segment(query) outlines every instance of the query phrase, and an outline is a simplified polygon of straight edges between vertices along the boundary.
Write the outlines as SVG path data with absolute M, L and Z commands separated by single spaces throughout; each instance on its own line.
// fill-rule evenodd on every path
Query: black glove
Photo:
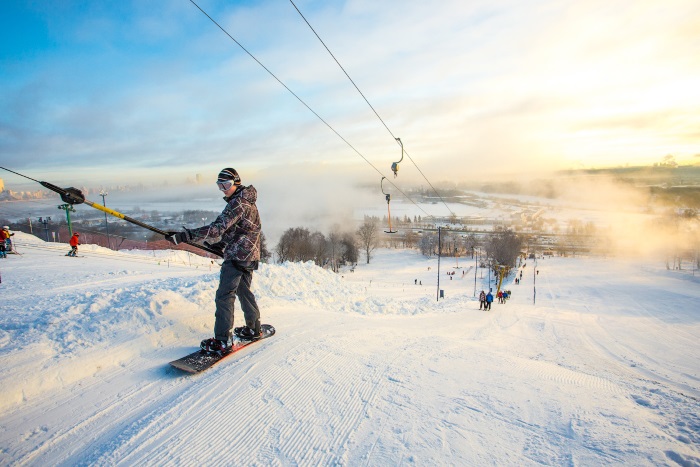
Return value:
M 188 242 L 190 240 L 189 236 L 185 230 L 179 232 L 168 232 L 168 235 L 164 238 L 175 245 Z
M 225 243 L 221 241 L 216 243 L 212 244 L 206 241 L 203 244 L 212 250 L 218 255 L 221 257 L 225 256 L 224 255 L 223 251 L 225 246 Z

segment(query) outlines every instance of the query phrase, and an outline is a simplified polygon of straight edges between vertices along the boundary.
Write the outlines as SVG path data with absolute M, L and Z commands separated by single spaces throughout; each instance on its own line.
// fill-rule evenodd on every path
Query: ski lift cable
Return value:
M 402 147 L 402 159 L 404 154 L 406 155 L 443 203 L 452 216 L 456 214 L 451 210 L 442 197 L 408 153 L 403 149 L 403 145 L 400 140 L 394 134 L 372 105 L 367 98 L 337 59 L 309 22 L 296 5 L 293 0 L 290 0 L 290 2 L 308 26 L 343 72 L 377 117 L 389 133 Z
M 298 100 L 303 105 L 344 142 L 380 175 L 384 178 L 384 174 L 373 164 L 357 149 L 348 141 L 332 126 L 314 110 L 279 78 L 261 62 L 249 51 L 204 10 L 193 0 L 189 1 L 196 7 L 213 23 L 236 44 L 257 63 L 271 76 Z M 426 211 L 414 201 L 395 184 L 390 182 L 401 194 L 425 214 L 430 217 L 435 217 Z

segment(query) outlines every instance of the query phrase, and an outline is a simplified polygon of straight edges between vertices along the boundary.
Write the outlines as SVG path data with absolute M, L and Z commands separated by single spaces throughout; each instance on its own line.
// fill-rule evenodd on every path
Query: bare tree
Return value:
M 311 232 L 305 228 L 298 227 L 287 229 L 283 234 L 276 248 L 278 258 L 278 262 L 293 261 L 306 261 L 315 260 L 315 249 L 311 238 L 312 236 Z
M 311 246 L 313 253 L 313 259 L 316 265 L 320 266 L 324 266 L 326 261 L 328 257 L 328 243 L 325 237 L 322 233 L 317 231 L 311 234 L 310 238 Z
M 266 263 L 268 262 L 272 255 L 268 248 L 266 238 L 263 232 L 261 230 L 261 243 L 260 250 L 261 260 L 262 262 Z
M 437 254 L 438 246 L 438 237 L 437 233 L 429 232 L 425 232 L 418 242 L 421 253 L 426 256 L 430 257 L 435 254 Z
M 404 247 L 407 248 L 415 248 L 418 242 L 419 238 L 418 234 L 411 230 L 409 230 L 405 232 L 404 237 Z
M 343 237 L 339 225 L 335 224 L 332 228 L 327 240 L 328 244 L 328 253 L 332 270 L 337 273 L 345 247 L 342 241 Z
M 465 245 L 467 249 L 470 253 L 472 258 L 474 258 L 475 252 L 475 250 L 480 244 L 478 237 L 472 232 L 473 233 L 469 233 L 465 239 Z
M 522 242 L 521 238 L 509 229 L 501 229 L 494 232 L 491 236 L 486 247 L 488 256 L 491 261 L 491 266 L 494 272 L 498 273 L 498 268 L 502 266 L 506 268 L 506 273 L 512 268 L 516 266 L 516 261 L 520 253 Z
M 348 263 L 352 265 L 357 264 L 359 257 L 359 253 L 357 245 L 357 239 L 354 233 L 346 232 L 343 236 L 341 241 L 343 248 L 343 252 L 341 258 L 342 262 L 346 264 Z
M 371 255 L 378 245 L 379 237 L 378 228 L 379 222 L 378 218 L 365 216 L 363 224 L 358 228 L 357 233 L 360 243 L 360 244 L 366 255 L 367 264 L 370 264 Z

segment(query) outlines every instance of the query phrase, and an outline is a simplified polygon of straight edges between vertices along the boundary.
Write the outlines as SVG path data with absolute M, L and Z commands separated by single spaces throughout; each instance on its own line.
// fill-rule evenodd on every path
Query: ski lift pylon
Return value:
M 385 196 L 385 198 L 387 202 L 388 214 L 388 218 L 389 230 L 383 232 L 392 234 L 397 232 L 396 230 L 392 230 L 391 223 L 390 203 L 391 199 L 391 194 L 387 193 L 383 190 L 383 181 L 386 177 L 383 176 L 380 182 L 381 191 Z

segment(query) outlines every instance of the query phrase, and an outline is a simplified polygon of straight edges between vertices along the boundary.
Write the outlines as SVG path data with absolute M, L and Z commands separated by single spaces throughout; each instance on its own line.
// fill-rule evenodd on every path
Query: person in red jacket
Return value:
M 77 255 L 79 242 L 79 233 L 74 233 L 72 237 L 71 237 L 69 241 L 69 245 L 71 246 L 71 250 L 65 255 L 74 257 Z
M 6 240 L 9 239 L 9 228 L 5 225 L 1 231 L 0 229 L 0 258 L 5 258 L 7 257 L 6 252 Z

